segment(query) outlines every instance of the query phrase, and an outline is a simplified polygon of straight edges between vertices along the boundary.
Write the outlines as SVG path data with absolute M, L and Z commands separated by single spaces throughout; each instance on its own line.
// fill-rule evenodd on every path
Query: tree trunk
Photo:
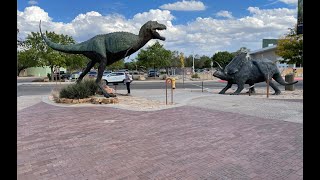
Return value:
M 18 68 L 17 74 L 18 72 L 17 76 L 19 76 L 19 75 L 22 70 L 27 69 L 24 67 L 20 68 Z
M 51 82 L 55 81 L 54 80 L 54 77 L 53 66 L 50 66 L 51 72 Z
M 18 69 L 17 76 L 19 76 L 19 75 L 22 70 L 23 69 Z

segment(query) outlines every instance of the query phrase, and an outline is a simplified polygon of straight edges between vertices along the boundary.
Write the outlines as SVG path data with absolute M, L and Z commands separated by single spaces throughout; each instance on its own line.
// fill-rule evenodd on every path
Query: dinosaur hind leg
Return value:
M 233 95 L 239 95 L 240 93 L 244 88 L 244 82 L 237 82 L 238 87 L 236 91 L 230 94 Z
M 106 91 L 102 86 L 101 81 L 103 74 L 104 71 L 107 63 L 107 59 L 105 58 L 101 58 L 100 64 L 99 65 L 98 72 L 96 80 L 96 82 L 98 86 L 102 92 L 105 97 L 107 98 L 111 97 L 115 97 L 115 95 L 110 94 L 106 92 Z
M 77 83 L 81 82 L 83 78 L 91 69 L 96 63 L 96 61 L 90 60 L 87 65 L 86 69 L 81 73 L 77 81 Z

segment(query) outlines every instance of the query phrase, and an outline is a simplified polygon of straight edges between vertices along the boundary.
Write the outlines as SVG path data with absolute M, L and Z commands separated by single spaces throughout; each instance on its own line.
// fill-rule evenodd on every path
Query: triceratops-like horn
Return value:
M 216 61 L 214 61 L 216 64 L 217 62 L 217 64 L 221 70 L 223 69 L 220 64 Z

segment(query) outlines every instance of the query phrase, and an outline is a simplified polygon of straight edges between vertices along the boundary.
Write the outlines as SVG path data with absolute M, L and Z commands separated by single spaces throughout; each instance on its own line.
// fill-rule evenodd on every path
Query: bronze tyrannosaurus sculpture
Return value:
M 53 49 L 59 51 L 66 53 L 75 54 L 81 54 L 85 56 L 90 59 L 89 63 L 88 63 L 86 68 L 78 78 L 77 82 L 80 82 L 83 78 L 90 70 L 96 63 L 99 63 L 98 72 L 96 82 L 106 98 L 111 96 L 102 87 L 100 83 L 104 71 L 107 65 L 110 65 L 119 60 L 134 53 L 144 46 L 148 41 L 152 39 L 156 39 L 165 40 L 165 38 L 160 35 L 156 30 L 165 30 L 166 26 L 155 21 L 149 21 L 144 24 L 141 28 L 138 36 L 132 33 L 126 32 L 115 32 L 101 35 L 97 35 L 90 39 L 81 43 L 69 45 L 63 45 L 55 43 L 46 38 L 42 33 L 41 28 L 41 20 L 39 26 L 41 35 L 47 45 Z

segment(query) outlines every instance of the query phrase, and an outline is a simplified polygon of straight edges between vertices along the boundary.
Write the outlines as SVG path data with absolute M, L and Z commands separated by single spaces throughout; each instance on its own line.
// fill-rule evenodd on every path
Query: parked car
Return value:
M 159 72 L 153 70 L 149 70 L 148 75 L 148 77 L 156 77 L 154 76 L 159 77 Z
M 80 71 L 76 72 L 73 72 L 71 75 L 69 79 L 72 80 L 77 80 L 82 72 Z
M 65 73 L 65 71 L 61 71 L 58 73 L 54 73 L 53 79 L 56 80 L 65 79 L 69 79 L 70 75 L 71 76 L 69 73 Z
M 103 76 L 105 76 L 113 72 L 111 71 L 107 70 L 103 72 Z
M 91 78 L 96 78 L 97 76 L 97 72 L 95 71 L 91 71 L 88 73 L 88 77 Z
M 102 79 L 106 81 L 106 84 L 111 83 L 124 83 L 125 77 L 125 73 L 123 72 L 113 72 L 109 74 L 106 74 L 108 75 L 102 77 Z
M 61 79 L 69 79 L 71 75 L 70 73 L 67 73 L 63 74 L 62 75 L 60 74 Z
M 120 70 L 116 71 L 118 72 L 125 72 L 129 70 L 127 69 L 122 69 Z

